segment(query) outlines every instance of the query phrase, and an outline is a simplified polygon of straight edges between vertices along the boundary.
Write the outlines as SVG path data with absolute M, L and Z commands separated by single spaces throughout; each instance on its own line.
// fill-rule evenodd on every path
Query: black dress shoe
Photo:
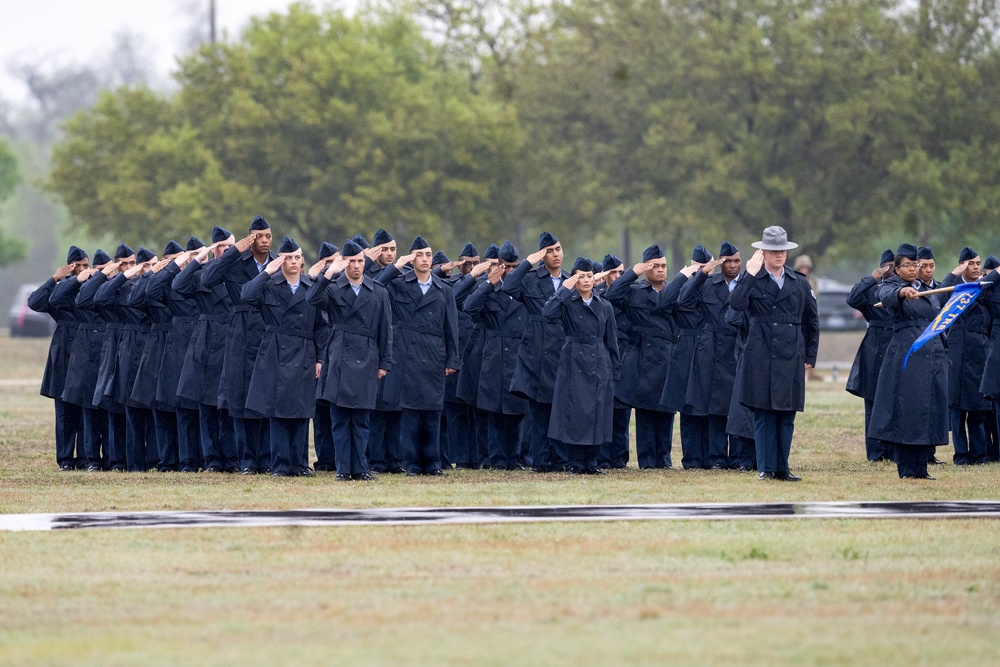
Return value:
M 901 476 L 901 479 L 924 479 L 934 481 L 936 481 L 936 478 L 926 474 L 922 475 L 905 475 Z
M 351 481 L 351 475 L 344 473 L 337 473 L 335 479 L 336 481 L 343 482 Z
M 566 473 L 572 475 L 580 475 L 584 474 L 584 470 L 578 467 L 570 467 L 565 470 Z
M 442 476 L 445 474 L 443 470 L 439 469 L 435 469 L 435 470 L 428 471 L 424 474 L 426 475 L 431 476 Z
M 222 471 L 221 467 L 215 466 L 209 466 L 204 469 L 204 472 L 209 473 L 221 473 Z
M 761 472 L 757 475 L 759 480 L 775 479 L 775 473 L 767 472 Z
M 293 476 L 300 477 L 315 477 L 315 473 L 309 468 L 305 468 L 295 472 Z
M 711 470 L 722 470 L 726 469 L 724 465 L 719 464 L 715 464 L 710 467 Z
M 738 468 L 738 472 L 741 473 L 753 472 L 753 468 L 751 467 L 745 466 L 741 466 Z
M 101 467 L 95 464 L 91 464 L 86 467 L 86 471 L 91 472 L 101 471 Z
M 531 469 L 532 472 L 541 474 L 543 473 L 547 473 L 551 472 L 551 469 L 547 467 L 537 466 L 533 466 Z
M 605 471 L 598 467 L 589 467 L 584 469 L 584 474 L 591 475 L 605 475 Z
M 401 466 L 396 466 L 388 470 L 389 474 L 406 474 L 408 471 Z
M 289 473 L 281 471 L 272 471 L 270 474 L 275 477 L 285 477 L 289 476 Z
M 420 476 L 420 472 L 410 471 L 406 471 L 404 476 L 411 477 L 415 477 Z
M 939 465 L 944 465 L 945 462 L 940 460 L 935 456 L 928 461 L 928 464 Z
M 375 476 L 369 472 L 362 473 L 356 474 L 352 476 L 352 479 L 359 481 L 375 481 Z
M 794 482 L 801 481 L 801 477 L 799 477 L 789 472 L 774 472 L 774 478 L 778 480 Z
M 62 471 L 70 471 L 75 470 L 75 466 L 68 464 L 63 464 L 59 466 L 59 470 Z
M 314 470 L 317 472 L 335 472 L 335 466 L 327 464 L 316 463 L 314 466 Z
M 241 474 L 247 476 L 251 476 L 257 474 L 257 470 L 248 467 L 241 470 Z

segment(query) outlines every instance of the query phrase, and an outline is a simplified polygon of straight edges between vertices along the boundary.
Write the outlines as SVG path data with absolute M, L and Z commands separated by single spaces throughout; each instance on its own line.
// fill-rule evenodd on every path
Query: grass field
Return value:
M 51 533 L 0 533 L 0 664 L 292 664 L 545 665 L 668 664 L 693 665 L 1000 665 L 994 639 L 1000 629 L 1000 532 L 992 520 L 886 520 L 758 521 L 748 520 L 393 527 L 56 531 Z M 996 499 L 999 466 L 934 468 L 939 482 L 900 481 L 892 466 L 864 462 L 861 402 L 843 392 L 842 382 L 810 382 L 806 412 L 798 418 L 791 466 L 805 478 L 798 484 L 758 482 L 752 476 L 712 471 L 621 471 L 598 478 L 464 471 L 425 480 L 383 475 L 376 484 L 336 484 L 328 474 L 311 479 L 164 474 L 60 473 L 55 470 L 51 439 L 52 403 L 37 396 L 37 385 L 15 381 L 41 377 L 46 341 L 0 339 L 0 513 L 159 509 L 259 508 L 840 500 Z

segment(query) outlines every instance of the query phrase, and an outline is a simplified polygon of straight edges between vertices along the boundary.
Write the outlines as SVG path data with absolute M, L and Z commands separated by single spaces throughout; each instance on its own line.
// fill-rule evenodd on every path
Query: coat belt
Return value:
M 404 322 L 398 322 L 396 326 L 401 329 L 404 329 L 426 334 L 438 336 L 443 338 L 444 336 L 441 326 L 429 326 L 412 324 Z
M 273 325 L 268 325 L 265 330 L 268 333 L 280 333 L 294 336 L 302 338 L 313 339 L 313 330 L 303 328 Z
M 333 331 L 340 331 L 359 335 L 374 339 L 376 336 L 375 332 L 369 328 L 355 325 L 336 323 L 332 325 Z
M 490 329 L 486 329 L 486 336 L 489 338 L 504 338 L 519 339 L 523 337 L 523 332 L 518 332 Z

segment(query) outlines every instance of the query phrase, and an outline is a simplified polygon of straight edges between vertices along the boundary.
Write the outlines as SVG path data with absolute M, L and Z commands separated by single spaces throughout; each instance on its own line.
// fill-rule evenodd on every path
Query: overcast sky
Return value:
M 104 57 L 112 50 L 115 34 L 127 31 L 139 35 L 155 66 L 157 76 L 164 81 L 173 68 L 175 56 L 185 48 L 194 24 L 200 19 L 207 28 L 209 0 L 0 0 L 0 98 L 17 104 L 26 98 L 26 89 L 6 72 L 10 63 L 25 59 L 34 62 L 43 57 L 59 63 L 66 63 Z M 227 31 L 232 38 L 238 34 L 250 16 L 285 10 L 291 0 L 216 0 L 218 34 Z M 319 0 L 311 4 L 318 7 L 332 5 L 340 7 L 354 6 L 353 0 Z

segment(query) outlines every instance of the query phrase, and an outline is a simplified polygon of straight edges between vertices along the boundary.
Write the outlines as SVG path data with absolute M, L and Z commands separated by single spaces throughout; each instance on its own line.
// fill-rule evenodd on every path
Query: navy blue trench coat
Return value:
M 877 281 L 869 275 L 861 279 L 852 289 L 847 298 L 847 304 L 862 314 L 868 323 L 868 327 L 857 352 L 848 377 L 846 389 L 849 393 L 870 401 L 874 400 L 879 374 L 886 350 L 893 335 L 893 323 L 891 317 L 885 308 L 876 308 L 875 304 L 879 302 L 878 293 L 883 281 Z
M 883 283 L 878 292 L 879 298 L 892 319 L 894 331 L 878 379 L 868 436 L 885 442 L 908 445 L 946 445 L 949 437 L 948 394 L 950 364 L 943 334 L 931 339 L 910 357 L 904 371 L 903 362 L 911 345 L 938 313 L 943 303 L 937 295 L 911 300 L 901 300 L 898 293 L 903 287 L 910 286 L 895 275 Z M 927 291 L 927 287 L 921 286 L 917 291 Z
M 321 273 L 307 292 L 307 299 L 311 304 L 327 313 L 332 333 L 327 344 L 322 376 L 317 395 L 320 399 L 343 408 L 373 410 L 376 406 L 379 370 L 391 371 L 393 336 L 391 321 L 391 308 L 387 291 L 368 276 L 364 276 L 357 296 L 344 273 L 330 281 Z
M 624 404 L 639 409 L 663 412 L 669 412 L 661 401 L 670 362 L 678 339 L 677 326 L 672 313 L 681 288 L 688 280 L 680 273 L 658 293 L 648 282 L 637 282 L 637 276 L 630 266 L 605 292 L 606 299 L 621 309 L 630 323 L 631 335 L 628 345 L 622 356 L 620 381 L 617 387 L 616 397 Z
M 177 394 L 181 398 L 205 405 L 218 406 L 226 340 L 232 315 L 232 304 L 227 288 L 221 283 L 209 288 L 205 283 L 203 265 L 193 260 L 181 270 L 173 262 L 163 270 L 173 276 L 171 286 L 173 291 L 180 296 L 194 299 L 199 316 L 188 349 L 185 354 L 177 386 Z
M 226 344 L 222 376 L 219 391 L 218 406 L 229 411 L 230 415 L 236 418 L 260 418 L 260 414 L 246 413 L 247 394 L 257 355 L 264 333 L 265 325 L 259 311 L 241 300 L 242 287 L 259 274 L 256 262 L 250 248 L 242 253 L 234 246 L 227 249 L 219 259 L 207 263 L 204 269 L 204 285 L 211 288 L 224 283 L 233 307 Z M 277 256 L 271 251 L 265 265 Z
M 452 289 L 436 276 L 430 275 L 431 284 L 426 294 L 422 292 L 414 272 L 402 273 L 390 264 L 379 273 L 378 280 L 388 290 L 395 321 L 393 336 L 393 371 L 386 376 L 384 389 L 386 402 L 397 402 L 400 408 L 435 411 L 443 410 L 446 368 L 460 370 L 462 361 L 458 343 L 458 316 Z
M 698 270 L 682 287 L 678 299 L 679 307 L 686 309 L 696 309 L 700 311 L 702 323 L 693 354 L 691 371 L 688 382 L 685 401 L 691 415 L 727 416 L 729 412 L 735 379 L 737 329 L 726 322 L 725 315 L 728 308 L 730 292 L 728 284 L 721 273 L 707 275 Z
M 784 284 L 781 290 L 763 266 L 757 276 L 743 274 L 730 296 L 730 309 L 748 314 L 749 326 L 745 349 L 739 371 L 738 400 L 750 408 L 779 411 L 803 411 L 805 396 L 805 364 L 815 365 L 819 339 L 819 323 L 816 300 L 804 275 L 785 268 Z
M 548 436 L 553 439 L 567 444 L 597 446 L 612 441 L 614 384 L 619 371 L 619 354 L 614 311 L 610 304 L 597 294 L 593 294 L 589 305 L 584 302 L 578 291 L 561 288 L 544 307 L 544 315 L 563 329 L 563 346 L 557 371 Z
M 241 295 L 243 302 L 252 306 L 260 313 L 265 327 L 248 388 L 246 410 L 268 418 L 307 419 L 314 417 L 316 404 L 317 363 L 323 358 L 316 342 L 326 340 L 325 321 L 320 312 L 306 298 L 312 283 L 308 276 L 302 275 L 297 289 L 293 292 L 285 276 L 280 271 L 272 276 L 262 271 L 254 278 L 242 286 Z
M 518 266 L 508 273 L 504 280 L 503 291 L 523 304 L 529 314 L 529 323 L 519 347 L 517 363 L 510 388 L 516 395 L 541 403 L 551 403 L 563 340 L 562 328 L 558 323 L 547 319 L 543 314 L 543 308 L 555 291 L 548 269 L 542 263 L 535 270 L 527 260 L 523 260 Z M 561 269 L 561 279 L 565 280 L 569 275 Z
M 475 407 L 494 413 L 520 415 L 528 413 L 528 405 L 524 398 L 511 393 L 510 388 L 513 378 L 520 342 L 528 322 L 528 314 L 523 305 L 502 291 L 499 285 L 495 286 L 487 280 L 481 283 L 465 301 L 465 312 L 482 325 L 482 361 Z
M 70 352 L 61 399 L 68 403 L 88 408 L 94 408 L 93 397 L 97 374 L 100 364 L 100 355 L 105 329 L 105 323 L 92 308 L 92 298 L 86 307 L 77 304 L 77 298 L 83 285 L 74 277 L 69 277 L 58 283 L 49 298 L 52 305 L 61 309 L 71 309 L 78 322 L 78 328 Z
M 57 326 L 51 338 L 40 390 L 41 395 L 55 399 L 60 399 L 65 388 L 66 378 L 69 366 L 69 359 L 75 338 L 78 332 L 79 319 L 74 314 L 76 304 L 57 301 L 55 305 L 49 299 L 58 285 L 54 278 L 50 278 L 30 294 L 27 303 L 29 308 L 37 312 L 49 314 L 55 321 Z M 60 282 L 76 281 L 75 276 L 66 276 Z

